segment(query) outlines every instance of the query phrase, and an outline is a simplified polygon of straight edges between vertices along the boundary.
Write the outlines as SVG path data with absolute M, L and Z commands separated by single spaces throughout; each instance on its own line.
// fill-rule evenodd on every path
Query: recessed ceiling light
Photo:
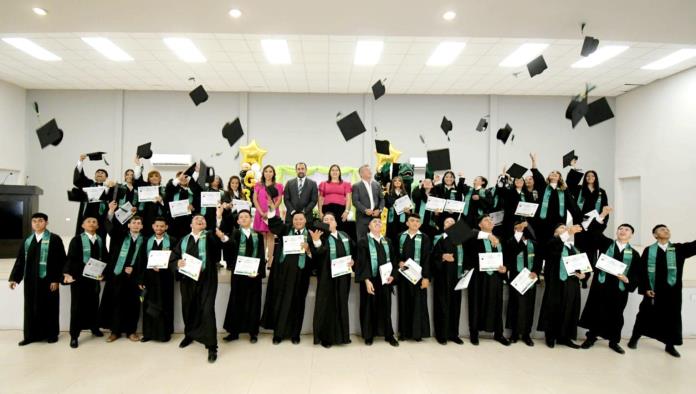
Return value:
M 443 19 L 447 21 L 450 21 L 456 18 L 456 12 L 452 11 L 446 11 L 442 16 Z
M 436 48 L 429 58 L 426 63 L 427 66 L 444 66 L 449 65 L 454 62 L 464 48 L 466 44 L 463 42 L 441 42 Z
M 641 69 L 648 70 L 661 70 L 670 67 L 679 63 L 686 60 L 696 57 L 696 48 L 684 48 L 676 51 L 658 60 L 645 65 L 641 67 Z
M 11 37 L 9 38 L 3 38 L 2 40 L 7 43 L 24 52 L 38 59 L 46 61 L 58 61 L 62 60 L 61 58 L 30 40 L 25 38 L 15 37 Z
M 504 59 L 499 65 L 502 67 L 519 67 L 528 63 L 542 53 L 549 45 L 545 43 L 524 43 Z
M 190 39 L 178 37 L 168 37 L 163 39 L 164 43 L 170 50 L 174 52 L 179 59 L 185 62 L 194 63 L 202 63 L 207 61 L 207 60 Z
M 107 38 L 101 37 L 82 37 L 81 39 L 86 43 L 99 52 L 107 58 L 111 60 L 119 62 L 130 61 L 134 60 L 131 56 L 116 45 L 112 41 Z
M 33 7 L 32 10 L 35 14 L 42 16 L 46 16 L 48 13 L 45 9 L 38 7 Z
M 572 68 L 589 68 L 594 67 L 618 55 L 623 52 L 629 48 L 628 46 L 618 45 L 607 45 L 599 48 L 589 56 L 583 58 L 571 65 Z
M 354 59 L 354 65 L 374 65 L 378 63 L 382 53 L 384 44 L 383 41 L 362 40 L 357 42 Z
M 291 64 L 291 59 L 288 46 L 286 40 L 282 39 L 265 39 L 261 41 L 261 42 L 264 53 L 267 60 L 270 64 Z
M 239 18 L 243 15 L 242 14 L 241 10 L 234 8 L 236 9 L 232 9 L 229 11 L 229 15 L 233 18 Z

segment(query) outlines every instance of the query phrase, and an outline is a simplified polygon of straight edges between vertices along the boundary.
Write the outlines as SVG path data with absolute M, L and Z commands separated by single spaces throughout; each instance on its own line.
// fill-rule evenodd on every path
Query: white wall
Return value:
M 0 183 L 7 177 L 4 184 L 24 184 L 26 169 L 26 156 L 25 135 L 28 129 L 40 127 L 33 115 L 30 123 L 25 123 L 25 112 L 28 108 L 25 103 L 26 90 L 17 86 L 0 80 Z M 46 116 L 42 116 L 43 123 L 51 119 Z
M 654 224 L 663 223 L 670 227 L 675 242 L 696 240 L 696 229 L 693 224 L 696 219 L 694 208 L 694 195 L 696 187 L 693 181 L 696 171 L 696 67 L 637 89 L 617 98 L 616 103 L 617 116 L 616 125 L 615 174 L 617 179 L 628 177 L 640 177 L 641 191 L 641 239 L 646 246 L 655 241 L 650 232 Z M 696 267 L 692 266 L 696 258 L 686 264 L 684 278 L 696 280 Z M 617 189 L 617 202 L 622 200 L 622 191 Z M 617 220 L 622 220 L 623 214 L 618 206 Z

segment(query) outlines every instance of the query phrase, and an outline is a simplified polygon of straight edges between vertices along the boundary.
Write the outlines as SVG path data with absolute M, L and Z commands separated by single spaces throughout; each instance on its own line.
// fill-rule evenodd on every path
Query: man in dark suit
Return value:
M 371 219 L 380 217 L 385 204 L 383 193 L 380 184 L 372 180 L 372 174 L 369 165 L 365 164 L 359 168 L 359 173 L 361 180 L 352 186 L 352 202 L 356 209 L 356 235 L 358 240 L 365 238 L 368 232 L 368 226 Z
M 285 218 L 286 223 L 292 224 L 292 217 L 295 212 L 304 212 L 306 218 L 311 219 L 313 210 L 317 203 L 318 198 L 318 194 L 316 182 L 306 177 L 307 167 L 305 163 L 300 162 L 295 165 L 297 177 L 288 181 L 285 186 L 284 193 L 284 203 L 287 211 Z

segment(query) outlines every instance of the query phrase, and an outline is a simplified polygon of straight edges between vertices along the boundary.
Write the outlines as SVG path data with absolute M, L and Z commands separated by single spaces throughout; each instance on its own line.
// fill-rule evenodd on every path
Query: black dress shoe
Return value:
M 367 346 L 371 346 L 373 343 L 373 339 L 371 338 L 369 339 L 365 339 L 365 343 Z
M 511 344 L 517 343 L 518 342 L 518 338 L 516 337 L 512 337 L 508 339 Z
M 447 344 L 447 340 L 443 339 L 436 339 L 438 343 L 442 345 L 446 345 Z
M 546 342 L 547 347 L 552 348 L 556 347 L 555 346 L 555 341 L 552 339 L 547 339 L 549 338 L 545 339 L 545 344 Z
M 209 349 L 208 354 L 208 362 L 210 363 L 214 363 L 217 359 L 217 350 L 211 349 Z
M 524 336 L 522 339 L 522 342 L 526 344 L 527 346 L 532 347 L 534 346 L 534 343 L 532 339 L 528 336 Z
M 578 345 L 571 340 L 570 339 L 566 339 L 568 340 L 559 341 L 559 343 L 570 348 L 575 349 L 579 349 L 580 347 L 580 345 Z
M 399 346 L 399 342 L 393 337 L 389 337 L 391 338 L 387 338 L 387 342 L 392 346 L 394 347 L 398 347 Z
M 273 337 L 273 340 L 272 341 L 274 345 L 277 345 L 281 343 L 282 339 L 279 337 Z
M 327 348 L 327 349 L 332 347 L 332 344 L 331 344 L 327 342 L 322 341 L 321 344 L 322 347 Z
M 48 344 L 49 343 L 56 343 L 58 341 L 58 337 L 57 336 L 55 337 L 51 337 L 46 340 Z
M 665 347 L 665 351 L 670 355 L 676 358 L 680 358 L 681 356 L 679 352 L 677 351 L 673 345 L 668 345 Z
M 251 336 L 250 337 L 250 343 L 252 343 L 253 344 L 258 342 L 258 340 L 257 336 L 253 335 Z
M 479 345 L 479 340 L 478 336 L 471 336 L 470 339 L 471 344 L 477 346 Z
M 589 337 L 582 343 L 581 348 L 586 349 L 592 348 L 596 341 L 596 338 L 590 337 Z M 610 345 L 611 347 L 611 344 Z
M 145 337 L 143 336 L 140 340 L 141 343 L 145 343 L 150 341 L 151 339 L 149 337 Z
M 413 340 L 416 342 L 422 342 L 422 338 L 417 338 Z
M 498 342 L 504 346 L 510 346 L 510 342 L 502 335 L 498 336 L 495 336 L 494 339 Z
M 98 329 L 94 329 L 92 330 L 91 331 L 92 335 L 96 337 L 102 337 L 105 335 Z
M 228 334 L 227 336 L 223 337 L 223 341 L 228 342 L 236 340 L 240 337 L 239 336 L 235 334 Z
M 25 339 L 25 340 L 20 341 L 18 344 L 18 346 L 25 346 L 33 342 L 30 340 Z
M 78 339 L 76 338 L 71 338 L 70 343 L 70 347 L 73 348 L 77 348 L 78 346 Z
M 610 342 L 609 344 L 609 348 L 613 350 L 617 353 L 621 354 L 625 354 L 625 350 L 619 345 L 619 343 L 614 342 Z
M 637 349 L 638 339 L 639 338 L 634 338 L 632 337 L 629 341 L 627 345 L 630 349 Z
M 464 341 L 458 337 L 451 337 L 453 338 L 449 338 L 448 340 L 454 343 L 459 345 L 463 345 L 464 343 Z
M 180 342 L 179 346 L 180 348 L 184 348 L 190 345 L 193 341 L 193 339 L 189 337 L 185 336 L 183 340 Z
M 300 343 L 300 338 L 298 337 L 293 337 L 291 340 L 292 343 L 296 345 Z

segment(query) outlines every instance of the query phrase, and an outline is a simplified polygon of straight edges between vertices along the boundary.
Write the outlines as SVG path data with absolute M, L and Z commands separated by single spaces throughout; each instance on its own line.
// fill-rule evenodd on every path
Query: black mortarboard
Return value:
M 570 165 L 573 160 L 577 160 L 578 158 L 575 154 L 574 149 L 563 156 L 563 168 L 564 168 Z
M 337 124 L 345 140 L 348 141 L 357 136 L 365 132 L 366 129 L 356 110 L 348 115 L 338 120 Z
M 571 121 L 573 129 L 587 113 L 588 109 L 587 97 L 585 96 L 580 101 L 578 97 L 573 98 L 569 104 L 566 110 L 566 119 L 572 120 Z
M 390 150 L 390 142 L 387 140 L 375 140 L 376 150 L 378 154 L 387 155 L 389 154 Z
M 189 95 L 196 106 L 207 101 L 209 97 L 206 91 L 202 85 L 197 86 L 194 90 L 190 91 Z
M 535 76 L 542 73 L 542 72 L 548 68 L 546 63 L 542 55 L 541 55 L 536 58 L 527 64 L 527 68 L 531 77 L 533 78 Z
M 330 233 L 330 228 L 328 224 L 320 221 L 315 221 L 311 224 L 310 228 L 314 231 L 321 231 L 327 234 Z
M 194 173 L 196 170 L 196 164 L 195 162 L 189 166 L 184 172 L 184 174 L 190 177 L 192 177 Z
M 478 123 L 477 127 L 476 128 L 477 131 L 482 132 L 486 130 L 488 126 L 488 120 L 485 118 L 481 118 Z
M 452 121 L 446 118 L 444 115 L 441 124 L 441 128 L 447 137 L 447 138 L 449 142 L 450 138 L 448 134 L 452 129 L 453 128 Z
M 468 224 L 463 220 L 459 220 L 453 225 L 445 231 L 447 235 L 455 245 L 463 243 L 470 239 L 474 237 L 474 233 Z
M 55 146 L 59 145 L 63 138 L 64 133 L 58 126 L 56 121 L 57 120 L 53 119 L 42 126 L 38 129 L 36 131 L 42 149 L 49 145 Z
M 205 188 L 205 184 L 208 180 L 210 176 L 210 172 L 209 169 L 212 169 L 213 176 L 214 178 L 214 169 L 210 168 L 201 160 L 200 159 L 199 166 L 199 175 L 197 179 L 197 183 L 202 187 L 200 188 Z
M 512 178 L 517 179 L 522 178 L 525 173 L 526 173 L 528 169 L 516 163 L 515 163 L 507 170 L 507 174 L 509 174 Z
M 585 119 L 590 127 L 612 118 L 615 117 L 608 103 L 607 99 L 603 97 L 589 104 Z
M 377 82 L 372 85 L 372 89 L 373 95 L 375 100 L 377 100 L 385 94 L 386 90 L 386 89 L 382 81 L 383 80 L 378 80 Z
M 447 170 L 451 169 L 450 157 L 450 153 L 448 148 L 444 149 L 434 150 L 427 151 L 427 155 L 428 165 L 431 171 L 436 171 Z
M 498 130 L 496 137 L 499 140 L 503 142 L 503 144 L 506 144 L 508 140 L 509 139 L 513 129 L 510 125 L 506 123 L 505 127 L 502 128 Z M 514 136 L 513 139 L 514 141 Z
M 67 191 L 68 200 L 70 201 L 77 202 L 85 201 L 87 200 L 87 196 L 85 192 L 81 189 L 76 187 L 71 188 L 73 189 Z
M 587 57 L 588 56 L 594 52 L 595 52 L 598 46 L 599 42 L 599 40 L 591 36 L 587 36 L 584 38 L 583 45 L 581 51 L 581 56 Z
M 137 147 L 137 156 L 140 158 L 146 159 L 150 159 L 152 157 L 153 153 L 151 149 L 151 144 L 149 141 L 148 143 L 141 145 Z
M 95 161 L 104 160 L 107 165 L 108 165 L 108 163 L 104 157 L 102 157 L 106 155 L 106 152 L 99 151 L 95 152 L 87 153 L 86 155 L 89 159 L 91 161 Z
M 574 169 L 571 169 L 568 173 L 566 177 L 566 184 L 569 186 L 575 186 L 579 185 L 582 180 L 584 174 L 581 172 Z
M 231 148 L 244 134 L 239 118 L 237 118 L 232 122 L 228 122 L 223 126 L 222 131 L 222 135 L 228 142 Z

